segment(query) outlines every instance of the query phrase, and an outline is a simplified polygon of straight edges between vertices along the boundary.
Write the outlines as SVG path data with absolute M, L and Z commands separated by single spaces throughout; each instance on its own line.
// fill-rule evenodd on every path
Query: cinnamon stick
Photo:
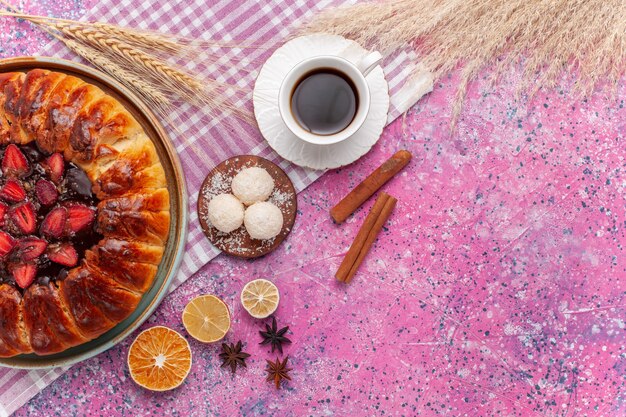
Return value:
M 373 227 L 370 231 L 362 248 L 357 258 L 349 272 L 345 280 L 346 283 L 350 283 L 363 261 L 384 225 L 390 216 L 398 200 L 391 196 L 385 204 L 381 213 Z
M 373 172 L 358 185 L 336 205 L 329 212 L 336 223 L 342 223 L 358 208 L 388 181 L 410 162 L 412 156 L 410 152 L 406 150 L 401 150 L 396 153 Z
M 388 219 L 396 204 L 397 200 L 393 197 L 383 192 L 381 192 L 365 220 L 340 266 L 336 274 L 336 278 L 340 281 L 348 283 L 350 282 L 363 261 L 365 257 L 383 226 Z
M 340 281 L 345 281 L 357 258 L 364 245 L 368 235 L 382 212 L 386 202 L 390 197 L 387 193 L 381 192 L 364 221 L 342 262 L 336 274 L 336 278 Z

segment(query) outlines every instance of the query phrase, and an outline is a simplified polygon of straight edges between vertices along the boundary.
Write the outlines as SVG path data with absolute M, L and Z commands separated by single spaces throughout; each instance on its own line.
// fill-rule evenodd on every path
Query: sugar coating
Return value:
M 221 232 L 228 233 L 233 231 L 240 227 L 243 223 L 244 215 L 244 206 L 236 197 L 231 194 L 220 194 L 216 196 L 209 202 L 207 210 L 208 218 L 212 225 Z
M 283 215 L 279 208 L 274 204 L 267 202 L 259 202 L 252 205 L 245 210 L 244 222 L 246 229 L 251 237 L 255 239 L 270 239 L 278 235 L 282 229 L 283 221 Z
M 257 202 L 266 201 L 271 194 L 274 188 L 274 180 L 265 169 L 257 167 L 250 167 L 242 170 L 236 174 L 232 181 L 232 190 L 234 195 L 243 203 L 247 205 L 253 204 Z

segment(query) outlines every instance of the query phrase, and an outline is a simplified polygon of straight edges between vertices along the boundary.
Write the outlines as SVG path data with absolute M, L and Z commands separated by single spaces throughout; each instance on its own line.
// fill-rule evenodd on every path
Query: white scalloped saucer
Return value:
M 342 142 L 330 145 L 315 145 L 301 140 L 290 131 L 281 119 L 278 107 L 278 94 L 283 79 L 295 65 L 307 58 L 323 55 L 339 55 L 352 62 L 356 62 L 369 53 L 357 43 L 337 35 L 315 34 L 293 39 L 275 51 L 271 57 L 266 61 L 257 78 L 253 94 L 254 112 L 261 132 L 272 148 L 282 157 L 300 166 L 321 170 L 335 168 L 352 163 L 368 152 L 378 140 L 386 123 L 390 100 L 388 90 L 388 85 L 381 67 L 377 66 L 367 77 L 371 96 L 371 104 L 367 119 L 355 134 Z

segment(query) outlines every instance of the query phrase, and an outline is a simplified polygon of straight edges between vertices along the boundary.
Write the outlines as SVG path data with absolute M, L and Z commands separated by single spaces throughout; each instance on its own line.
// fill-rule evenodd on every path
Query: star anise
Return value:
M 272 326 L 266 325 L 266 331 L 258 331 L 264 340 L 259 344 L 271 344 L 272 347 L 271 352 L 273 353 L 276 348 L 281 354 L 283 353 L 282 346 L 285 343 L 290 344 L 292 341 L 283 335 L 289 330 L 289 326 L 287 326 L 279 330 L 278 330 L 276 321 L 275 317 L 272 317 Z
M 221 366 L 222 367 L 230 366 L 233 373 L 237 372 L 236 371 L 237 365 L 247 367 L 245 361 L 246 358 L 250 357 L 250 354 L 241 351 L 242 349 L 242 342 L 238 341 L 236 345 L 231 343 L 230 346 L 226 343 L 222 343 L 222 351 L 219 355 L 223 362 Z
M 280 384 L 282 380 L 291 380 L 291 377 L 287 374 L 293 369 L 287 367 L 289 356 L 287 356 L 282 362 L 277 357 L 275 363 L 267 359 L 267 366 L 266 371 L 268 374 L 266 380 L 269 382 L 274 381 L 277 389 L 280 388 Z

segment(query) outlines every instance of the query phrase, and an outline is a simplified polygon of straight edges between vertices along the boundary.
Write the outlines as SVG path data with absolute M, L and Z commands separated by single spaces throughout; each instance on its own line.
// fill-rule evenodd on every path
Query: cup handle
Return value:
M 364 77 L 365 77 L 382 61 L 383 57 L 378 51 L 374 51 L 363 58 L 360 61 L 357 65 L 357 67 Z

